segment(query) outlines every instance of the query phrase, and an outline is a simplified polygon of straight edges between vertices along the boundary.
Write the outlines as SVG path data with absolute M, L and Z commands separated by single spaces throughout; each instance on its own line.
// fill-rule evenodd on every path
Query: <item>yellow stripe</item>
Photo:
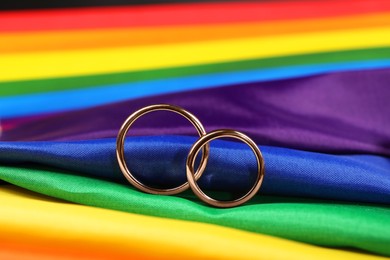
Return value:
M 335 31 L 331 32 L 311 33 L 242 39 L 214 41 L 195 43 L 175 44 L 159 46 L 150 46 L 69 51 L 38 52 L 23 54 L 3 54 L 0 60 L 0 81 L 5 81 L 54 77 L 59 77 L 140 70 L 208 63 L 222 62 L 236 60 L 317 52 L 386 46 L 390 46 L 390 27 L 378 27 L 380 28 Z
M 26 245 L 36 248 L 45 248 L 54 252 L 78 252 L 84 256 L 88 255 L 111 256 L 111 258 L 147 258 L 154 257 L 176 259 L 197 259 L 202 258 L 225 259 L 314 259 L 382 259 L 381 257 L 333 249 L 328 249 L 258 234 L 207 224 L 144 216 L 72 204 L 52 199 L 8 185 L 2 185 L 0 189 L 1 212 L 0 217 L 0 240 L 3 245 Z

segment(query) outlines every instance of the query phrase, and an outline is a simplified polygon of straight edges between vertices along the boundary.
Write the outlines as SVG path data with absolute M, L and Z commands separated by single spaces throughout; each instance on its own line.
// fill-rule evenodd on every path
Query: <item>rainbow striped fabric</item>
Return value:
M 270 0 L 245 2 L 237 1 L 119 1 L 108 3 L 71 2 L 52 8 L 46 6 L 4 7 L 0 14 L 0 259 L 118 259 L 127 258 L 198 259 L 202 258 L 225 259 L 382 259 L 390 256 L 390 4 L 388 0 Z M 265 162 L 265 177 L 259 193 L 249 202 L 236 208 L 218 209 L 203 204 L 189 191 L 173 196 L 146 194 L 132 187 L 120 172 L 115 153 L 115 139 L 121 125 L 129 114 L 145 106 L 161 103 L 178 105 L 195 114 L 209 131 L 222 128 L 237 129 L 251 137 L 262 151 Z M 130 130 L 125 147 L 127 162 L 132 171 L 143 182 L 156 187 L 172 187 L 186 181 L 185 162 L 190 147 L 196 140 L 196 132 L 188 122 L 168 113 L 159 112 L 145 116 Z M 255 178 L 255 159 L 246 145 L 230 140 L 212 141 L 208 166 L 198 183 L 207 193 L 217 197 L 227 193 L 239 194 L 249 190 Z

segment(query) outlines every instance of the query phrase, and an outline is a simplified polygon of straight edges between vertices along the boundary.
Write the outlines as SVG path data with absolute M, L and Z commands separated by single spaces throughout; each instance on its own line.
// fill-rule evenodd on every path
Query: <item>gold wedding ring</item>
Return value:
M 222 208 L 233 207 L 240 205 L 246 202 L 256 195 L 261 186 L 264 176 L 264 160 L 260 151 L 255 142 L 243 133 L 233 130 L 221 129 L 223 130 L 216 130 L 207 134 L 203 126 L 200 122 L 194 115 L 182 108 L 176 106 L 165 104 L 158 104 L 145 107 L 136 111 L 128 117 L 121 127 L 116 140 L 116 153 L 121 172 L 132 185 L 142 191 L 149 193 L 167 195 L 177 194 L 191 187 L 192 190 L 199 199 L 208 204 L 213 206 Z M 196 129 L 199 135 L 199 139 L 194 143 L 189 152 L 185 166 L 187 179 L 188 181 L 177 187 L 164 189 L 147 186 L 136 179 L 127 167 L 124 154 L 124 144 L 127 133 L 134 122 L 140 117 L 151 112 L 162 110 L 176 113 L 186 118 Z M 216 139 L 225 137 L 237 139 L 249 145 L 256 158 L 257 164 L 257 178 L 251 189 L 244 195 L 240 198 L 228 201 L 219 200 L 212 198 L 203 192 L 198 185 L 197 181 L 202 175 L 206 167 L 208 160 L 210 147 L 209 142 Z M 202 155 L 200 165 L 195 173 L 194 166 L 196 157 L 202 148 Z
M 182 116 L 192 123 L 192 124 L 196 129 L 200 137 L 204 136 L 206 132 L 203 126 L 199 120 L 192 114 L 184 109 L 176 106 L 165 104 L 158 104 L 145 107 L 135 112 L 128 117 L 121 127 L 117 137 L 116 144 L 116 152 L 117 158 L 120 168 L 122 172 L 126 178 L 132 185 L 141 190 L 148 193 L 157 194 L 169 195 L 176 194 L 188 189 L 189 185 L 188 182 L 176 187 L 172 188 L 163 189 L 151 187 L 144 184 L 137 180 L 133 175 L 128 168 L 125 160 L 124 151 L 124 144 L 127 133 L 134 122 L 140 117 L 146 114 L 151 112 L 160 110 L 169 111 L 176 113 Z M 200 165 L 193 177 L 196 180 L 200 178 L 206 166 L 209 155 L 209 146 L 208 144 L 202 147 L 202 155 Z
M 240 132 L 232 130 L 216 130 L 200 137 L 193 145 L 191 149 L 187 158 L 186 165 L 186 173 L 189 184 L 196 196 L 204 202 L 213 206 L 222 208 L 233 207 L 240 205 L 246 202 L 252 198 L 257 193 L 261 186 L 263 180 L 264 174 L 264 161 L 261 153 L 254 141 L 244 134 Z M 248 145 L 252 150 L 255 155 L 257 162 L 257 178 L 253 186 L 246 194 L 239 198 L 234 200 L 228 201 L 223 201 L 214 199 L 210 197 L 201 190 L 196 182 L 197 180 L 194 173 L 194 165 L 195 159 L 201 148 L 207 146 L 212 140 L 225 137 L 234 138 L 242 141 Z M 200 172 L 200 176 L 201 174 L 204 172 Z

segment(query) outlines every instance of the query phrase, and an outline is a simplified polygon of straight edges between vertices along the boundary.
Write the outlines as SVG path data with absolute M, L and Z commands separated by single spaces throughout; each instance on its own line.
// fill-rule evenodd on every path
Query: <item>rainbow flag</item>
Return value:
M 0 3 L 0 24 L 0 259 L 204 259 L 384 259 L 390 255 L 390 2 L 385 0 L 303 0 L 247 1 L 116 1 L 93 3 L 88 1 L 32 4 Z M 116 140 L 120 127 L 129 115 L 146 106 L 163 103 L 180 106 L 197 116 L 208 132 L 218 129 L 234 129 L 249 135 L 260 149 L 265 161 L 265 176 L 258 194 L 247 203 L 233 208 L 214 208 L 200 201 L 191 190 L 171 196 L 144 193 L 129 184 L 121 171 L 116 156 Z M 126 163 L 138 180 L 153 187 L 171 188 L 186 182 L 186 161 L 189 150 L 199 136 L 189 122 L 172 113 L 155 112 L 139 119 L 129 131 L 125 145 Z M 245 144 L 231 139 L 211 141 L 207 168 L 198 181 L 200 187 L 213 198 L 246 194 L 256 179 L 256 162 L 251 149 Z

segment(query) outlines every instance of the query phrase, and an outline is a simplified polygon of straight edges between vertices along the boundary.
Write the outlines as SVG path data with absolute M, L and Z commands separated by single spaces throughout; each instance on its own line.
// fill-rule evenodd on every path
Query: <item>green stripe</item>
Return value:
M 163 196 L 147 194 L 135 190 L 128 185 L 121 184 L 75 175 L 68 172 L 32 166 L 31 168 L 0 166 L 0 179 L 15 185 L 50 196 L 82 204 L 140 214 L 169 218 L 209 223 L 290 239 L 323 246 L 356 248 L 390 256 L 390 209 L 385 207 L 369 205 L 357 205 L 337 202 L 265 196 L 257 196 L 249 203 L 244 206 L 227 209 L 218 209 L 204 205 L 189 192 L 185 192 L 181 197 L 175 196 Z
M 384 47 L 383 48 L 352 50 L 342 51 L 278 57 L 238 61 L 225 63 L 210 64 L 182 67 L 158 69 L 153 70 L 94 75 L 73 77 L 58 78 L 21 81 L 4 82 L 0 83 L 0 96 L 8 96 L 37 93 L 55 91 L 76 89 L 115 84 L 135 82 L 139 81 L 152 80 L 171 78 L 224 72 L 266 68 L 271 68 L 298 65 L 330 63 L 390 58 L 390 47 Z

